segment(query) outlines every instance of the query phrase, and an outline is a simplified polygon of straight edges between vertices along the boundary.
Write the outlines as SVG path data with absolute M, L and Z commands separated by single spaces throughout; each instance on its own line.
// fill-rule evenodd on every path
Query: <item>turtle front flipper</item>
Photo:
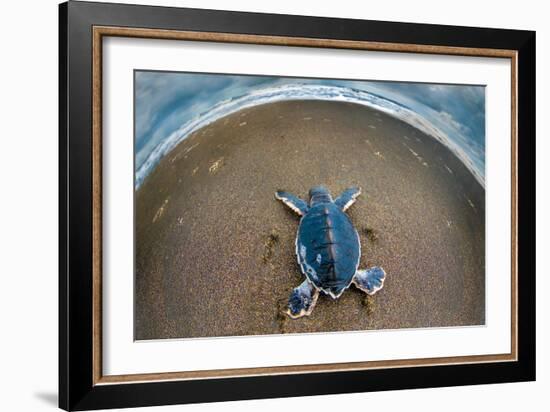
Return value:
M 310 315 L 317 301 L 319 293 L 307 279 L 299 287 L 294 288 L 289 298 L 286 314 L 294 319 Z
M 356 199 L 361 193 L 361 189 L 357 187 L 353 187 L 345 190 L 334 202 L 342 211 L 346 211 L 356 200 Z
M 386 275 L 385 271 L 380 267 L 376 266 L 366 270 L 357 270 L 352 282 L 356 285 L 355 286 L 369 295 L 373 295 L 383 287 Z
M 308 206 L 306 202 L 299 198 L 287 192 L 281 191 L 277 191 L 275 194 L 276 199 L 280 200 L 284 203 L 295 212 L 301 216 L 304 216 L 308 210 Z

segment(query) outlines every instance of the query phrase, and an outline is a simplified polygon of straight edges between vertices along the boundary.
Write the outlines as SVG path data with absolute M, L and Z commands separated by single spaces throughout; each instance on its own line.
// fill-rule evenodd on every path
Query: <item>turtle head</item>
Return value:
M 310 205 L 312 205 L 318 203 L 332 202 L 333 200 L 328 190 L 328 189 L 323 186 L 316 186 L 312 188 L 311 188 L 309 192 L 310 200 Z

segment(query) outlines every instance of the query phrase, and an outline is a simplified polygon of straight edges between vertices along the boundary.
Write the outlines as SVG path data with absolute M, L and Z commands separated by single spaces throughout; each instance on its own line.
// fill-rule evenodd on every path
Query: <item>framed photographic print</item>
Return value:
M 60 408 L 78 410 L 535 380 L 535 32 L 98 3 L 72 2 L 60 6 Z

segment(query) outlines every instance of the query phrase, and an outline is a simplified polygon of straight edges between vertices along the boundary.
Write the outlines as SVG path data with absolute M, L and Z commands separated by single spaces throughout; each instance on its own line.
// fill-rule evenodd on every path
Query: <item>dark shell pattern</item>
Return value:
M 343 291 L 348 288 L 357 270 L 361 253 L 358 233 L 347 215 L 335 202 L 330 201 L 315 204 L 311 206 L 307 213 L 301 220 L 296 241 L 296 252 L 299 264 L 303 273 L 315 287 L 335 298 L 340 296 Z

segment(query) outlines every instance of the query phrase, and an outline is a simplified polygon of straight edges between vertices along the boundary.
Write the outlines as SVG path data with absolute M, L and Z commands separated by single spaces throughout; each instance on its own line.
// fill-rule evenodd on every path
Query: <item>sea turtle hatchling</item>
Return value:
M 316 186 L 309 191 L 309 203 L 287 192 L 277 191 L 275 196 L 289 207 L 301 217 L 296 240 L 296 256 L 302 272 L 306 278 L 302 284 L 293 289 L 289 299 L 286 313 L 293 319 L 310 315 L 321 291 L 336 300 L 353 283 L 358 288 L 371 296 L 383 287 L 386 274 L 381 267 L 376 266 L 366 270 L 358 270 L 361 252 L 359 235 L 345 211 L 354 203 L 361 192 L 360 188 L 348 188 L 337 198 L 333 200 L 328 190 L 322 186 Z

